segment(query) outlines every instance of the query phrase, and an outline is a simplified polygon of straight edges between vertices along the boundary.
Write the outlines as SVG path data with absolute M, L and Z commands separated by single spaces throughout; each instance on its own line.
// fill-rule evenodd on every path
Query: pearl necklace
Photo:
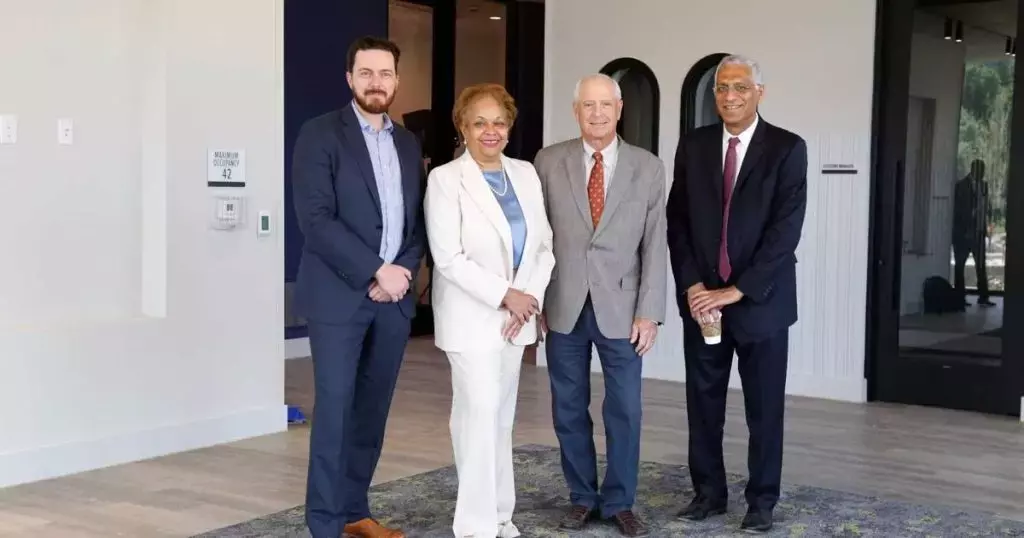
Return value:
M 507 192 L 508 188 L 508 177 L 503 167 L 501 169 L 503 180 L 503 185 L 501 193 L 494 189 L 490 182 L 485 180 L 487 184 L 489 189 L 496 195 L 500 197 L 504 196 Z

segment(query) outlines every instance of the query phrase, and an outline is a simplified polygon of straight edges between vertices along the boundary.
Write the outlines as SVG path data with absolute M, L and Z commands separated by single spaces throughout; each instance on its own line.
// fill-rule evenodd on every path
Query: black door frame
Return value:
M 1007 241 L 1005 299 L 1002 338 L 1003 353 L 999 367 L 967 361 L 959 362 L 929 358 L 901 357 L 899 346 L 899 307 L 901 280 L 903 191 L 911 50 L 915 0 L 877 0 L 875 79 L 873 114 L 872 172 L 867 323 L 867 354 L 865 368 L 869 399 L 1019 416 L 1024 392 L 1024 290 L 1024 214 L 1007 212 Z M 1008 175 L 1007 206 L 1024 207 L 1024 65 L 1016 58 L 1011 132 L 1017 142 L 1012 145 Z M 1024 0 L 1018 0 L 1018 28 L 1024 28 Z

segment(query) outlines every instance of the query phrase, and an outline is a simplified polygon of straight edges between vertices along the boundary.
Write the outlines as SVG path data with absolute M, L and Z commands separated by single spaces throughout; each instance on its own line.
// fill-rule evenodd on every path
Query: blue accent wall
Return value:
M 299 129 L 307 119 L 339 108 L 351 100 L 351 95 L 346 79 L 346 53 L 351 42 L 363 35 L 388 36 L 388 0 L 286 0 L 284 21 L 285 129 L 285 206 L 284 223 L 285 245 L 285 282 L 294 282 L 297 274 L 304 239 L 299 229 L 293 204 L 291 184 L 292 153 Z M 286 327 L 286 337 L 291 338 L 304 336 L 304 327 Z

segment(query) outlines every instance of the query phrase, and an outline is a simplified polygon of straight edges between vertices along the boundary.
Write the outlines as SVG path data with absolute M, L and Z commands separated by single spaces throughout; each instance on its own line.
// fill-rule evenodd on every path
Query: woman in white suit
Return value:
M 512 431 L 524 347 L 538 340 L 538 316 L 554 265 L 552 238 L 539 179 L 531 163 L 507 157 L 503 153 L 516 112 L 513 99 L 500 85 L 482 84 L 464 89 L 453 109 L 453 120 L 467 147 L 458 158 L 430 172 L 424 206 L 429 245 L 434 264 L 432 300 L 436 346 L 447 353 L 452 373 L 453 396 L 450 427 L 459 482 L 453 529 L 455 537 L 514 538 L 520 534 L 511 520 L 515 499 L 512 453 Z

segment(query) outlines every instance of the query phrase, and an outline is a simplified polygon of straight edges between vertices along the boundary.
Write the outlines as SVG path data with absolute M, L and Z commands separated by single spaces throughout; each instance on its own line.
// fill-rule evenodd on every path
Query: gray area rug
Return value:
M 767 536 L 790 537 L 991 537 L 1024 536 L 1024 523 L 1003 519 L 987 514 L 942 507 L 910 504 L 813 487 L 786 484 L 776 512 L 776 526 Z M 737 530 L 746 506 L 742 504 L 745 477 L 730 474 L 730 510 L 728 514 L 697 523 L 679 521 L 673 516 L 693 495 L 686 466 L 643 462 L 641 466 L 636 513 L 647 521 L 653 537 L 696 536 L 750 536 Z M 517 485 L 517 509 L 513 520 L 525 538 L 562 536 L 603 537 L 620 536 L 613 525 L 597 522 L 582 532 L 568 534 L 557 529 L 557 522 L 567 508 L 567 492 L 562 478 L 558 448 L 530 445 L 515 449 L 515 466 Z M 448 467 L 375 486 L 371 494 L 372 511 L 386 525 L 403 529 L 409 538 L 452 537 L 450 528 L 456 493 L 456 475 L 454 467 Z M 204 534 L 198 538 L 307 537 L 302 506 Z

